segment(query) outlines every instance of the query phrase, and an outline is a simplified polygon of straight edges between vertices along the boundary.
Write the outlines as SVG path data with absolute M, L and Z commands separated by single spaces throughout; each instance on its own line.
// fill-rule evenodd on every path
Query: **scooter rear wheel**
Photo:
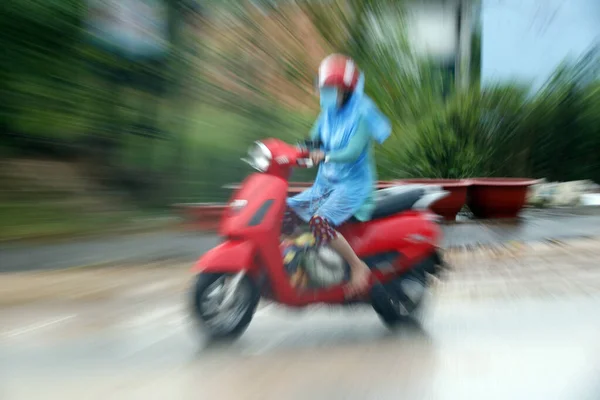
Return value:
M 372 290 L 371 295 L 373 308 L 377 313 L 382 321 L 388 328 L 393 329 L 405 323 L 412 323 L 418 318 L 418 314 L 424 300 L 427 289 L 427 280 L 424 270 L 421 269 L 411 272 L 384 285 L 376 285 Z M 414 294 L 410 295 L 408 292 L 408 285 L 415 286 Z
M 235 292 L 228 291 L 227 284 L 231 285 L 236 275 L 231 274 L 211 273 L 202 273 L 197 276 L 192 295 L 192 310 L 195 318 L 202 332 L 211 340 L 229 340 L 236 339 L 244 333 L 252 319 L 260 298 L 259 290 L 253 280 L 247 275 L 242 276 L 235 288 Z

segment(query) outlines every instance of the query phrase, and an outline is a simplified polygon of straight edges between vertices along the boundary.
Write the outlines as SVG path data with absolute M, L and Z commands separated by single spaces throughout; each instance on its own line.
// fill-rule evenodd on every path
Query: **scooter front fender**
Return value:
M 249 271 L 255 267 L 254 263 L 255 255 L 255 247 L 253 243 L 248 241 L 227 241 L 204 253 L 192 268 L 192 273 L 236 273 L 244 270 Z

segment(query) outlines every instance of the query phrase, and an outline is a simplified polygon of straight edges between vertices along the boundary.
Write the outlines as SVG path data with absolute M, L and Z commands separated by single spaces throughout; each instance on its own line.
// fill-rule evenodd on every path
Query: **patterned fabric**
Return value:
M 287 236 L 292 235 L 298 226 L 302 224 L 302 221 L 294 211 L 288 207 L 284 214 L 282 228 L 282 234 Z
M 284 265 L 291 285 L 296 288 L 305 288 L 308 286 L 309 282 L 308 276 L 304 267 L 305 255 L 307 249 L 314 245 L 314 239 L 311 234 L 307 234 L 292 240 L 285 240 L 281 243 L 280 248 L 282 253 Z
M 315 216 L 310 219 L 309 225 L 312 233 L 315 239 L 317 246 L 322 246 L 337 238 L 338 233 L 329 223 L 327 220 L 319 216 Z
M 313 216 L 309 221 L 309 225 L 313 238 L 314 236 L 315 241 L 314 245 L 320 246 L 328 243 L 336 238 L 338 234 L 334 227 L 325 218 L 318 216 Z M 288 208 L 285 213 L 283 222 L 282 233 L 285 235 L 291 235 L 303 221 L 294 211 Z

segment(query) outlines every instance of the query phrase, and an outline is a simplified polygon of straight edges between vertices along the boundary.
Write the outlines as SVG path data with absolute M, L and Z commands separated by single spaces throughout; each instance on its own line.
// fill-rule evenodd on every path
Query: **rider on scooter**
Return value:
M 376 177 L 376 168 L 373 155 L 373 141 L 383 143 L 391 133 L 390 123 L 369 97 L 364 94 L 364 76 L 359 70 L 353 60 L 343 55 L 333 54 L 324 59 L 319 68 L 319 87 L 321 112 L 311 132 L 311 139 L 322 142 L 321 149 L 312 151 L 311 158 L 319 168 L 313 186 L 298 195 L 287 200 L 288 209 L 284 217 L 283 230 L 284 235 L 292 235 L 300 223 L 307 222 L 318 246 L 327 244 L 341 255 L 351 267 L 351 279 L 346 288 L 347 297 L 362 293 L 367 287 L 370 271 L 367 266 L 355 253 L 346 240 L 335 228 L 353 217 L 361 221 L 369 220 L 374 207 L 373 194 Z

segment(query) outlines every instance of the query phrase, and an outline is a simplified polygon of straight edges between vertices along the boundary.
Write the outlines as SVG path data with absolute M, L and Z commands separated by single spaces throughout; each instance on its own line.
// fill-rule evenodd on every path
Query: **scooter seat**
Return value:
M 418 200 L 422 198 L 426 191 L 422 186 L 403 185 L 379 190 L 374 193 L 375 208 L 370 219 L 375 219 L 384 218 L 411 209 Z

